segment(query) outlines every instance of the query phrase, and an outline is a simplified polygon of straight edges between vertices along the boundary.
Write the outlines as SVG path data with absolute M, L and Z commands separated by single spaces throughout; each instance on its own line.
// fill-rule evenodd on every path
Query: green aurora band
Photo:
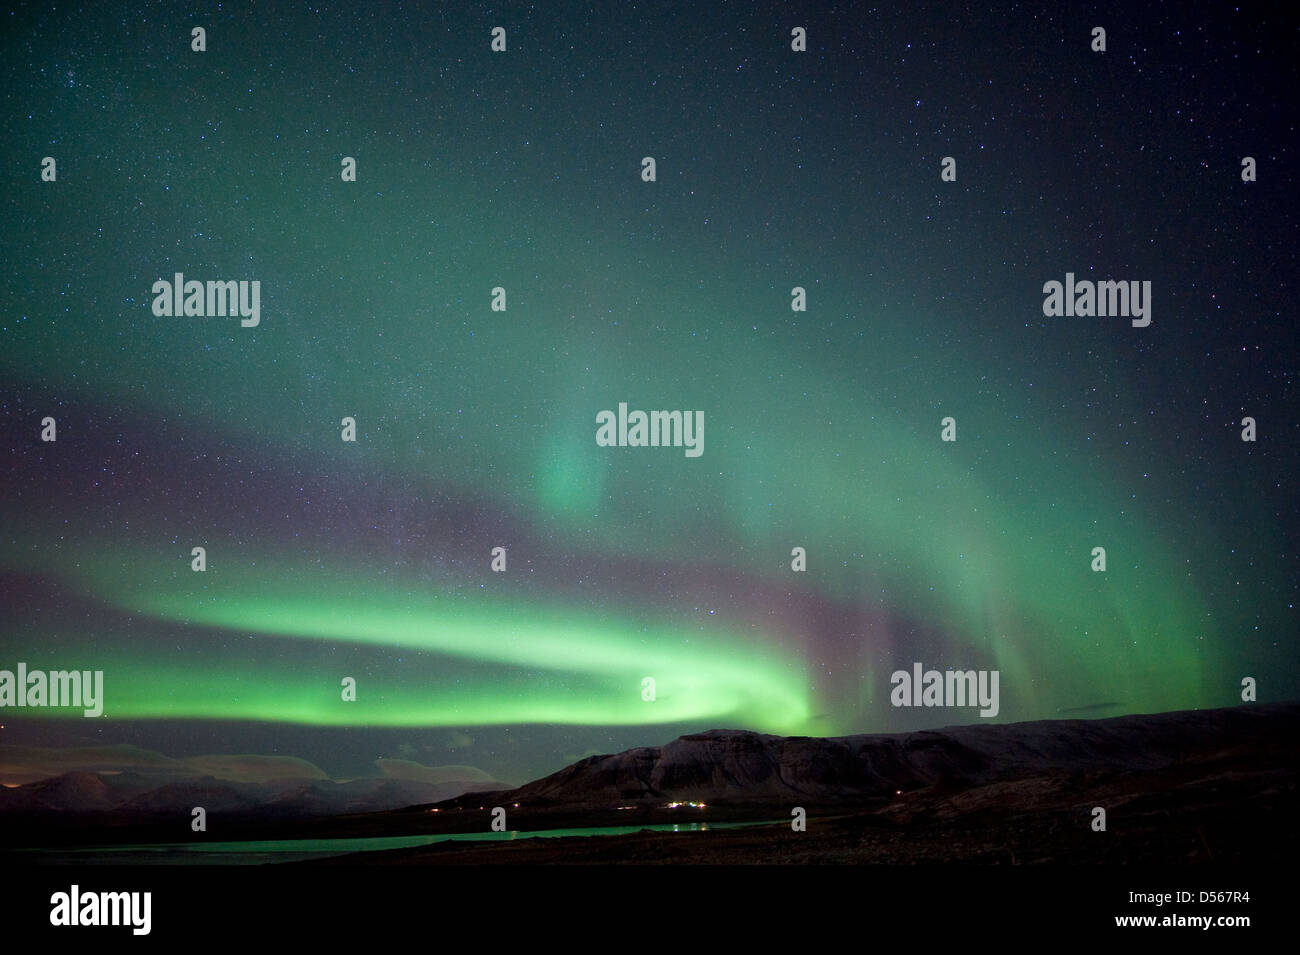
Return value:
M 283 472 L 325 473 L 343 490 L 374 477 L 434 500 L 476 494 L 550 544 L 537 560 L 562 562 L 568 555 L 700 570 L 699 593 L 620 606 L 629 585 L 618 581 L 602 617 L 582 603 L 489 592 L 474 601 L 441 600 L 420 577 L 348 555 L 347 526 L 278 528 L 214 549 L 208 574 L 188 575 L 188 545 L 223 538 L 219 515 L 167 514 L 165 502 L 123 496 L 115 532 L 101 531 L 76 497 L 5 508 L 13 532 L 0 543 L 0 558 L 9 569 L 48 574 L 104 603 L 227 645 L 250 636 L 429 653 L 416 676 L 361 679 L 358 703 L 340 708 L 333 664 L 240 652 L 133 647 L 130 635 L 100 630 L 62 639 L 115 662 L 107 701 L 114 718 L 195 717 L 338 724 L 439 726 L 519 722 L 614 724 L 696 721 L 788 732 L 866 731 L 889 725 L 889 672 L 918 659 L 928 666 L 1002 670 L 1002 718 L 1049 718 L 1063 706 L 1118 700 L 1117 714 L 1231 704 L 1230 641 L 1245 617 L 1204 598 L 1205 582 L 1217 580 L 1214 524 L 1155 492 L 1178 465 L 1110 437 L 1085 445 L 1140 399 L 1122 380 L 1104 408 L 1079 409 L 1093 372 L 1070 357 L 1070 336 L 946 344 L 966 316 L 936 301 L 903 315 L 861 278 L 863 248 L 800 257 L 758 246 L 743 267 L 690 233 L 652 254 L 619 231 L 645 208 L 630 197 L 588 220 L 585 200 L 529 193 L 508 215 L 464 198 L 487 186 L 443 175 L 432 190 L 414 160 L 396 160 L 363 198 L 310 185 L 301 193 L 197 176 L 188 186 L 225 215 L 264 284 L 261 326 L 248 331 L 213 320 L 154 319 L 146 295 L 154 277 L 203 255 L 184 219 L 153 234 L 127 213 L 119 228 L 153 236 L 128 273 L 109 255 L 65 297 L 62 276 L 35 274 L 10 311 L 35 316 L 8 329 L 0 369 L 13 385 L 41 394 L 52 390 L 147 421 L 182 420 L 203 441 L 275 457 Z M 671 449 L 598 449 L 594 415 L 623 399 L 640 408 L 700 408 L 706 413 L 706 453 L 695 461 Z M 52 199 L 23 186 L 52 229 L 27 236 L 29 258 L 57 260 L 78 213 L 79 193 Z M 830 677 L 804 653 L 812 624 L 798 614 L 810 601 L 860 625 L 840 640 Z M 797 328 L 769 272 L 779 258 L 782 272 L 818 274 L 817 314 Z M 762 581 L 768 617 L 759 623 L 711 577 L 721 573 Z M 1021 295 L 962 303 L 981 314 L 1032 314 L 1040 302 L 1032 284 Z M 6 653 L 32 663 L 43 641 L 10 629 Z M 77 422 L 62 421 L 59 442 L 31 454 L 77 454 Z M 717 627 L 702 632 L 684 608 L 704 600 L 718 606 Z M 482 661 L 483 671 L 445 680 L 432 660 Z M 511 289 L 509 317 L 489 312 L 486 291 L 502 281 Z M 355 415 L 363 432 L 356 447 L 338 441 L 340 417 Z M 304 271 L 355 276 L 343 285 L 289 282 Z M 958 418 L 958 443 L 938 441 L 941 416 Z M 790 547 L 808 548 L 808 574 L 790 572 Z M 353 261 L 385 262 L 385 278 L 354 274 Z M 1090 573 L 1090 549 L 1107 547 L 1109 572 Z M 1263 552 L 1274 545 L 1266 516 L 1252 533 Z M 536 245 L 501 247 L 494 236 L 536 235 Z M 99 202 L 135 208 L 110 182 Z M 654 705 L 639 699 L 644 675 L 659 681 Z M 299 559 L 303 551 L 331 555 L 332 571 Z M 234 486 L 224 508 L 258 508 Z M 177 482 L 204 464 L 176 461 Z M 48 314 L 53 300 L 84 321 Z M 933 634 L 920 650 L 910 641 L 919 627 Z M 213 273 L 243 275 L 237 259 Z

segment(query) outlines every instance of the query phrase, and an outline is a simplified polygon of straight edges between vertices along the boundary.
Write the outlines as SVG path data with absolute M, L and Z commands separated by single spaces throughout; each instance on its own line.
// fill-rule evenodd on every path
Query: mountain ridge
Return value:
M 1048 774 L 1078 774 L 1103 771 L 1153 772 L 1169 766 L 1227 755 L 1237 749 L 1273 748 L 1300 729 L 1300 703 L 1278 703 L 1102 718 L 1049 720 L 1002 724 L 967 724 L 896 734 L 861 734 L 837 737 L 784 737 L 745 730 L 715 729 L 682 736 L 660 746 L 636 747 L 619 753 L 590 756 L 515 789 L 479 792 L 439 803 L 463 809 L 491 798 L 510 805 L 587 807 L 649 806 L 666 800 L 740 804 L 808 799 L 835 802 L 882 801 L 904 792 L 937 787 L 957 789 Z

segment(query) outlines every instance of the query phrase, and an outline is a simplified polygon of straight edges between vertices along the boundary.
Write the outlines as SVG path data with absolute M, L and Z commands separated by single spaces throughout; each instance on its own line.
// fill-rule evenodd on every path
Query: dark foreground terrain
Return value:
M 1297 831 L 1300 704 L 1287 703 L 1103 719 L 960 726 L 925 732 L 828 738 L 788 738 L 722 729 L 683 737 L 663 745 L 591 757 L 516 789 L 474 792 L 435 802 L 374 812 L 375 799 L 391 802 L 404 794 L 389 787 L 361 792 L 327 786 L 235 793 L 209 815 L 209 835 L 191 833 L 187 809 L 203 781 L 182 787 L 87 773 L 57 777 L 7 792 L 0 813 L 2 839 L 10 861 L 40 862 L 44 851 L 71 846 L 375 837 L 489 832 L 495 806 L 506 811 L 505 830 L 517 832 L 681 824 L 683 831 L 453 842 L 340 856 L 302 864 L 798 863 L 1201 864 L 1251 865 L 1290 862 L 1300 848 Z M 806 813 L 806 832 L 791 829 L 794 811 Z M 767 825 L 722 830 L 717 824 L 741 822 Z M 1094 828 L 1097 808 L 1105 811 L 1105 831 Z M 685 831 L 690 823 L 707 823 L 706 831 Z
M 797 805 L 808 813 L 807 831 L 796 833 L 788 822 L 746 829 L 535 839 L 501 843 L 453 843 L 340 857 L 312 864 L 794 863 L 1247 864 L 1290 861 L 1297 851 L 1297 739 L 1300 705 L 1278 705 L 1088 721 L 1056 721 L 1000 726 L 957 727 L 935 732 L 822 740 L 796 740 L 720 731 L 684 738 L 668 745 L 589 759 L 517 790 L 460 797 L 437 806 L 444 820 L 486 819 L 491 806 L 506 806 L 513 828 L 542 829 L 564 826 L 788 817 Z M 665 800 L 701 800 L 707 807 L 665 810 Z M 1094 830 L 1094 808 L 1105 809 L 1105 831 Z M 610 801 L 637 806 L 610 814 Z

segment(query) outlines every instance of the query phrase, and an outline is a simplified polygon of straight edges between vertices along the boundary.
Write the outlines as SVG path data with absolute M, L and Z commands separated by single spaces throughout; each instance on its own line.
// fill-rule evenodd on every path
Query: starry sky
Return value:
M 1297 697 L 1295 218 L 1296 26 L 1261 7 L 1115 6 L 1052 14 L 1028 6 L 723 4 L 284 4 L 17 5 L 2 17 L 0 367 L 0 667 L 103 669 L 106 714 L 5 710 L 0 746 L 138 746 L 176 758 L 246 754 L 300 759 L 337 778 L 367 774 L 379 758 L 466 765 L 518 784 L 580 758 L 721 727 L 794 735 L 890 732 L 979 720 L 974 709 L 894 709 L 889 674 L 900 667 L 1000 670 L 1000 722 L 1236 705 L 1246 675 L 1265 701 Z M 704 413 L 704 453 L 596 445 L 596 414 L 619 406 Z M 1043 315 L 1043 284 L 1077 278 L 1151 281 L 1153 321 Z M 152 314 L 152 284 L 180 272 L 188 279 L 261 282 L 261 320 Z M 1241 181 L 1243 156 L 1257 159 L 1258 182 Z M 807 52 L 790 50 L 794 26 L 808 29 Z M 207 549 L 207 571 L 190 570 L 192 547 Z M 1258 441 L 1240 440 L 1244 416 L 1257 419 Z M 942 157 L 956 159 L 957 181 L 940 181 Z M 205 27 L 207 51 L 190 50 L 192 27 Z M 57 419 L 57 441 L 40 440 L 43 417 Z M 791 570 L 791 548 L 806 548 L 807 571 Z M 807 311 L 791 311 L 793 287 L 807 289 Z M 1095 546 L 1107 548 L 1107 571 L 1090 570 Z M 1107 29 L 1107 51 L 1089 49 L 1096 25 Z M 341 180 L 342 157 L 356 158 L 356 182 Z M 506 28 L 506 52 L 490 50 L 494 26 Z M 506 548 L 506 572 L 491 570 L 492 548 Z M 342 678 L 357 680 L 356 702 L 341 700 Z

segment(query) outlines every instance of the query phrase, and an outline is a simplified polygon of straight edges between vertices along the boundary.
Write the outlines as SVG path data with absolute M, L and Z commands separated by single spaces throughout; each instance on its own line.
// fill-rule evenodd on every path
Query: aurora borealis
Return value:
M 1108 53 L 1088 50 L 1093 15 L 995 17 L 958 30 L 947 11 L 666 3 L 634 14 L 573 4 L 457 8 L 21 11 L 9 15 L 3 40 L 4 290 L 0 326 L 0 651 L 0 666 L 103 669 L 106 716 L 8 710 L 0 743 L 44 746 L 141 745 L 177 758 L 253 754 L 301 758 L 341 777 L 395 755 L 433 766 L 454 761 L 520 783 L 578 758 L 723 726 L 802 736 L 886 732 L 978 719 L 972 712 L 891 708 L 889 673 L 913 665 L 1001 671 L 1001 722 L 1234 705 L 1247 675 L 1267 701 L 1296 697 L 1295 206 L 1291 181 L 1294 70 L 1263 18 L 1171 8 L 1142 23 L 1107 11 Z M 702 409 L 704 452 L 598 445 L 596 415 L 623 402 L 644 409 Z M 1043 284 L 1067 275 L 1150 281 L 1152 320 L 1043 315 Z M 260 281 L 260 319 L 154 315 L 152 285 L 178 272 L 198 280 Z M 808 27 L 808 52 L 790 52 L 790 26 Z M 506 53 L 488 46 L 495 25 L 509 30 Z M 939 180 L 943 156 L 956 156 L 957 181 Z M 1259 161 L 1258 182 L 1240 180 L 1245 155 Z M 189 49 L 194 25 L 207 29 L 207 52 Z M 40 180 L 43 156 L 58 160 L 57 181 Z M 1258 421 L 1258 441 L 1240 440 L 1244 416 Z M 340 179 L 341 158 L 356 157 L 356 182 Z M 792 288 L 807 289 L 807 312 L 791 311 Z M 657 159 L 657 181 L 641 180 L 642 157 Z M 191 570 L 192 547 L 206 548 L 207 570 Z

